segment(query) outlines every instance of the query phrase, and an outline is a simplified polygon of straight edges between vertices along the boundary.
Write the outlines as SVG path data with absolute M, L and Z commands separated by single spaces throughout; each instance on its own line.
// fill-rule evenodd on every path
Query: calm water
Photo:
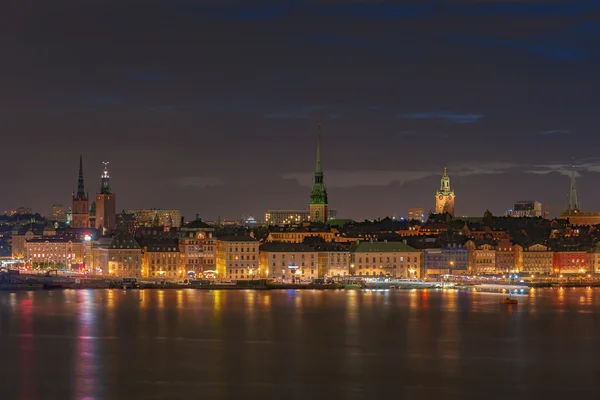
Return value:
M 0 399 L 271 399 L 377 399 L 386 397 L 404 399 L 472 399 L 487 398 L 510 399 L 557 398 L 563 396 L 600 394 L 600 290 L 590 289 L 543 289 L 521 298 L 518 307 L 498 305 L 499 295 L 456 291 L 365 292 L 349 291 L 200 291 L 188 289 L 132 291 L 100 290 L 0 293 Z

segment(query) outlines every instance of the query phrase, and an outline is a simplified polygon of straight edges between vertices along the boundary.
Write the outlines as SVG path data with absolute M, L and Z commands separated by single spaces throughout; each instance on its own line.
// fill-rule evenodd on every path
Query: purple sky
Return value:
M 415 1 L 308 0 L 268 1 L 103 0 L 11 1 L 0 17 L 0 126 L 2 154 L 0 209 L 30 206 L 47 214 L 52 203 L 70 203 L 70 193 L 76 186 L 79 153 L 83 154 L 86 183 L 92 195 L 100 189 L 101 161 L 109 160 L 119 209 L 153 207 L 178 208 L 190 219 L 197 212 L 206 219 L 253 215 L 261 220 L 268 208 L 306 208 L 315 156 L 317 121 L 323 122 L 323 164 L 331 207 L 338 209 L 340 217 L 360 218 L 407 214 L 408 207 L 432 208 L 442 169 L 446 164 L 457 195 L 457 214 L 480 215 L 487 208 L 500 215 L 516 201 L 534 199 L 546 203 L 553 215 L 565 208 L 569 182 L 565 172 L 573 156 L 577 158 L 582 209 L 600 212 L 600 166 L 598 124 L 600 81 L 600 1 L 561 1 L 425 0 Z

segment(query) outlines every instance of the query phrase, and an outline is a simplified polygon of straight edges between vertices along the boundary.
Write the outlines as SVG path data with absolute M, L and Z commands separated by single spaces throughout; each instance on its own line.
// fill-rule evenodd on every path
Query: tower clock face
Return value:
M 439 195 L 439 200 L 443 200 L 443 195 Z

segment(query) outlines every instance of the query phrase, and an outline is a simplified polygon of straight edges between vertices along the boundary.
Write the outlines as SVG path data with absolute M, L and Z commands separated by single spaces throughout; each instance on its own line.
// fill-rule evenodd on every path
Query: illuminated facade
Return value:
M 310 213 L 308 210 L 268 210 L 265 216 L 265 223 L 268 225 L 283 225 L 298 224 L 309 219 Z
M 542 203 L 537 201 L 521 201 L 516 203 L 515 202 L 513 209 L 508 211 L 507 215 L 514 218 L 530 217 L 528 218 L 542 217 L 543 215 Z
M 554 253 L 548 247 L 541 244 L 536 244 L 523 248 L 522 255 L 522 265 L 521 270 L 526 273 L 537 274 L 552 274 L 553 272 Z
M 311 222 L 327 222 L 329 217 L 329 208 L 327 191 L 324 182 L 324 175 L 322 170 L 321 157 L 321 139 L 320 124 L 319 124 L 316 166 L 313 183 L 313 187 L 310 196 L 309 210 Z
M 356 276 L 377 277 L 416 278 L 421 278 L 422 252 L 402 242 L 361 242 L 352 249 L 350 255 L 351 272 Z
M 436 200 L 435 214 L 449 213 L 452 216 L 454 216 L 455 196 L 454 191 L 451 189 L 449 176 L 445 167 L 443 173 L 441 180 L 440 189 L 438 189 L 435 196 Z
M 142 249 L 138 242 L 133 237 L 124 235 L 119 235 L 114 237 L 104 246 L 100 246 L 92 248 L 93 266 L 96 274 L 109 276 L 142 278 Z
M 53 204 L 51 210 L 51 212 L 49 218 L 52 221 L 63 222 L 63 223 L 67 222 L 67 214 L 65 210 L 65 207 L 61 204 Z
M 176 240 L 166 239 L 154 239 L 140 238 L 135 240 L 137 240 L 142 250 L 142 266 L 141 275 L 145 278 L 164 278 L 168 279 L 181 278 L 185 276 L 183 269 L 180 266 L 180 257 L 178 244 Z
M 77 192 L 72 194 L 72 218 L 70 224 L 71 228 L 90 228 L 90 218 L 88 194 L 85 192 L 83 172 L 82 156 L 80 156 L 80 162 Z
M 182 226 L 179 232 L 179 246 L 181 261 L 181 266 L 185 271 L 200 274 L 206 271 L 216 271 L 216 242 L 213 236 L 214 232 L 214 228 L 200 220 L 198 216 L 196 220 Z
M 24 254 L 24 258 L 27 263 L 33 266 L 43 266 L 55 268 L 63 268 L 69 270 L 78 269 L 84 265 L 85 261 L 85 247 L 82 241 L 65 238 L 51 237 L 46 238 L 36 238 L 26 241 L 24 245 L 25 249 Z
M 28 230 L 21 234 L 17 228 L 12 234 L 12 258 L 19 259 L 24 259 L 25 255 L 25 243 L 30 240 L 36 238 L 36 236 L 32 230 Z
M 555 275 L 556 274 L 585 274 L 591 271 L 590 253 L 583 251 L 576 251 L 566 250 L 564 251 L 558 251 L 554 252 L 553 265 Z
M 485 243 L 476 243 L 472 240 L 465 242 L 465 246 L 468 250 L 469 254 L 469 269 L 471 273 L 480 274 L 493 274 L 497 273 L 496 266 L 496 252 L 495 248 L 492 244 L 484 242 Z
M 425 217 L 424 210 L 423 208 L 409 208 L 408 215 L 408 220 L 415 220 L 423 222 L 425 221 Z
M 265 276 L 271 279 L 297 281 L 317 279 L 319 275 L 319 253 L 314 249 L 308 246 L 302 244 L 284 243 L 268 243 L 260 246 L 260 254 L 259 261 L 261 276 Z
M 336 236 L 335 232 L 327 231 L 321 231 L 299 230 L 290 230 L 288 231 L 274 231 L 270 232 L 267 238 L 267 242 L 301 243 L 303 243 L 306 238 L 313 237 L 320 237 L 327 242 L 331 242 Z
M 324 277 L 328 278 L 333 277 L 344 277 L 350 275 L 350 251 L 343 249 L 332 249 L 319 249 L 318 255 L 319 259 L 318 263 L 319 265 L 319 277 Z
M 110 184 L 110 177 L 107 168 L 108 162 L 104 162 L 104 170 L 101 179 L 102 179 L 101 190 L 96 196 L 96 202 L 95 225 L 96 229 L 102 228 L 109 229 L 116 229 L 116 195 L 111 191 Z
M 259 242 L 255 239 L 249 236 L 232 236 L 228 237 L 218 238 L 216 255 L 217 265 L 217 274 L 218 278 L 239 280 L 256 279 L 264 276 L 265 272 L 259 270 Z

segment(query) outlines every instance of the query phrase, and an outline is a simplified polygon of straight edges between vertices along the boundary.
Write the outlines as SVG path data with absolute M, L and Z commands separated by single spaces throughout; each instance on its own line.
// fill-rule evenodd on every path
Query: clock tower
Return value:
M 329 213 L 328 204 L 328 198 L 326 188 L 324 184 L 324 176 L 321 164 L 321 138 L 320 125 L 319 123 L 318 132 L 317 157 L 315 174 L 314 175 L 313 187 L 310 195 L 309 212 L 311 222 L 327 222 Z
M 440 189 L 436 193 L 436 204 L 435 213 L 438 214 L 448 213 L 454 218 L 454 205 L 455 197 L 454 193 L 451 189 L 450 184 L 450 180 L 445 167 L 442 175 Z

